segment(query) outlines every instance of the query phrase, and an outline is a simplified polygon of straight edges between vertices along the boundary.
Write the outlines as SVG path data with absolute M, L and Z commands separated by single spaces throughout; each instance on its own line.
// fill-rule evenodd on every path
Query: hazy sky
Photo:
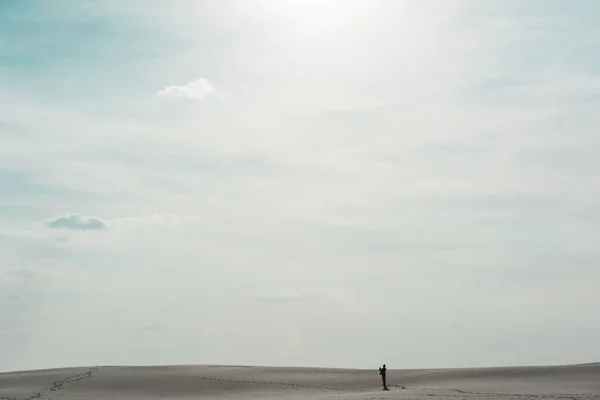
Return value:
M 600 3 L 596 0 L 465 1 L 397 0 L 102 0 L 3 0 L 0 5 L 0 370 L 98 364 L 245 364 L 376 368 L 381 363 L 400 368 L 576 363 L 600 360 L 600 252 L 600 157 Z

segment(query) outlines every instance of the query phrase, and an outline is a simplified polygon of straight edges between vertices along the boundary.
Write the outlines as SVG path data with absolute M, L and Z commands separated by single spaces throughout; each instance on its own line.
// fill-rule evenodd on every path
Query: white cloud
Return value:
M 211 83 L 206 79 L 201 77 L 191 81 L 184 85 L 170 85 L 157 92 L 157 95 L 163 97 L 177 97 L 196 100 L 202 100 L 216 93 L 216 91 Z
M 99 217 L 91 216 L 86 216 L 76 213 L 67 213 L 63 215 L 50 218 L 44 221 L 45 225 L 51 228 L 60 229 L 85 230 L 100 230 L 107 229 L 109 226 L 107 222 Z
M 68 213 L 47 219 L 43 222 L 47 227 L 55 229 L 88 230 L 101 230 L 111 228 L 137 227 L 146 224 L 174 224 L 182 222 L 197 221 L 202 218 L 196 217 L 182 217 L 172 214 L 155 214 L 143 216 L 131 216 L 113 219 L 105 219 L 95 216 L 85 216 L 78 213 Z M 47 237 L 34 231 L 22 230 L 24 231 L 8 232 L 6 233 L 16 237 L 30 238 Z M 0 235 L 4 234 L 0 231 Z

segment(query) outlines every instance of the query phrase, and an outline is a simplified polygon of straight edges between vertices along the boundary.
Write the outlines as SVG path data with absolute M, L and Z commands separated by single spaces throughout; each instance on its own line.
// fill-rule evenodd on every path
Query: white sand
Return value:
M 116 399 L 178 399 L 209 398 L 234 399 L 248 398 L 317 399 L 329 400 L 342 399 L 368 400 L 405 399 L 415 400 L 424 399 L 480 399 L 517 400 L 542 399 L 600 400 L 600 363 L 575 366 L 438 370 L 388 370 L 389 392 L 382 392 L 377 370 L 350 370 L 328 369 L 203 366 L 127 367 L 99 367 L 30 371 L 0 374 L 0 400 L 64 399 L 97 400 Z

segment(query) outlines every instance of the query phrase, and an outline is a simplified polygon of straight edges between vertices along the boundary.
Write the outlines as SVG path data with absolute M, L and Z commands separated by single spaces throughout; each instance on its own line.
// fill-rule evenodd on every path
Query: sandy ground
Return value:
M 388 370 L 389 393 L 382 391 L 377 370 L 361 370 L 206 366 L 117 367 L 112 366 L 16 372 L 0 374 L 0 400 L 64 399 L 99 400 L 114 399 L 194 399 L 201 398 L 240 399 L 244 398 L 340 400 L 344 399 L 363 400 L 408 399 L 412 400 L 463 399 L 476 400 L 480 399 L 517 400 L 542 399 L 600 400 L 600 363 L 574 366 L 435 370 Z

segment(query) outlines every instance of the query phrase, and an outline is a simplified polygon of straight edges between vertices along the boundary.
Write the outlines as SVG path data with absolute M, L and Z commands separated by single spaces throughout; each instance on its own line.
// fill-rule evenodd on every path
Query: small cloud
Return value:
M 191 81 L 184 85 L 179 86 L 177 85 L 170 85 L 157 92 L 157 95 L 161 97 L 174 97 L 197 100 L 202 100 L 216 93 L 216 91 L 209 81 L 204 78 L 198 78 L 198 79 Z
M 84 216 L 77 213 L 66 213 L 66 214 L 48 219 L 43 222 L 50 228 L 57 229 L 65 228 L 63 229 L 82 230 L 100 230 L 108 228 L 108 223 L 99 217 L 89 216 Z
M 57 229 L 61 228 L 75 230 L 101 230 L 111 228 L 136 227 L 144 225 L 155 224 L 161 224 L 163 225 L 197 221 L 201 218 L 192 216 L 188 217 L 181 217 L 171 214 L 166 214 L 162 215 L 158 214 L 143 216 L 133 216 L 114 219 L 104 219 L 94 216 L 86 216 L 76 213 L 66 213 L 66 214 L 45 220 L 44 224 L 50 228 Z M 69 241 L 69 237 L 60 237 L 56 240 Z

